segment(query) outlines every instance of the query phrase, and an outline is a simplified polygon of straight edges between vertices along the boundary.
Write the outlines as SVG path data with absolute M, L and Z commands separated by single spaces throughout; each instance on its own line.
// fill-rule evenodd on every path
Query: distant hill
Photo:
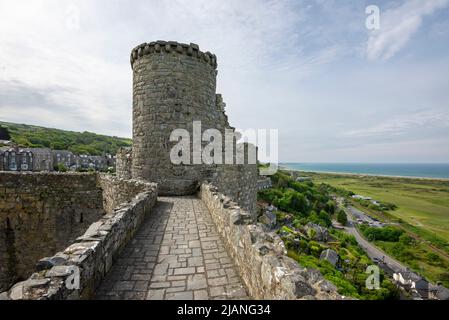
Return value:
M 0 127 L 3 134 L 9 133 L 11 141 L 23 147 L 45 147 L 57 150 L 68 150 L 78 154 L 98 155 L 111 154 L 115 155 L 118 148 L 123 147 L 131 146 L 132 139 L 101 135 L 89 132 L 76 132 L 38 126 L 3 122 L 0 121 Z

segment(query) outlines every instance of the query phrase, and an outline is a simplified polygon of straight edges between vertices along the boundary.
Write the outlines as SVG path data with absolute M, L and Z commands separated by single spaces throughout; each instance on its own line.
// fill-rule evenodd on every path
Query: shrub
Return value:
M 68 170 L 67 168 L 64 164 L 60 163 L 58 165 L 57 163 L 54 167 L 54 170 L 60 172 L 67 172 Z
M 410 236 L 405 233 L 403 234 L 399 237 L 399 242 L 405 245 L 410 245 L 415 244 L 415 240 Z
M 11 138 L 9 131 L 7 127 L 4 127 L 0 125 L 0 139 L 3 140 L 10 140 Z
M 369 241 L 373 241 L 377 240 L 379 241 L 398 242 L 400 237 L 404 232 L 404 231 L 395 227 L 389 226 L 381 228 L 373 227 L 361 226 L 361 230 L 363 234 Z
M 428 262 L 432 265 L 439 265 L 443 262 L 440 256 L 432 252 L 428 252 L 426 255 L 426 258 Z
M 345 225 L 347 224 L 347 216 L 344 210 L 339 210 L 337 216 L 337 220 L 340 224 Z

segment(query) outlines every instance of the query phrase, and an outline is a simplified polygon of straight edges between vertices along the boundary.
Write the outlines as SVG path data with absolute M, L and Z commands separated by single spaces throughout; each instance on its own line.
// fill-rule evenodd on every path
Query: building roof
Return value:
M 403 271 L 399 272 L 402 276 L 403 279 L 409 281 L 415 282 L 415 283 L 421 280 L 423 280 L 423 278 L 415 273 L 411 271 Z
M 332 264 L 335 265 L 337 262 L 339 257 L 337 252 L 331 249 L 327 249 L 323 251 L 320 256 L 320 259 L 325 260 L 326 260 Z
M 66 150 L 52 150 L 53 154 L 70 155 L 68 154 L 73 155 L 74 155 L 73 152 Z
M 438 288 L 436 295 L 439 300 L 449 300 L 449 289 L 445 288 L 445 287 L 440 285 Z
M 36 154 L 38 153 L 42 154 L 47 153 L 47 154 L 51 154 L 52 150 L 49 148 L 29 148 L 30 151 Z

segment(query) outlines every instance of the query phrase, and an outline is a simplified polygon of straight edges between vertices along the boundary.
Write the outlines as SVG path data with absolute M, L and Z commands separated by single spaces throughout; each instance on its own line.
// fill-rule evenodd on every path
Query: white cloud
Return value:
M 395 135 L 407 134 L 411 131 L 415 131 L 430 128 L 434 129 L 439 128 L 449 128 L 449 111 L 426 110 L 410 114 L 403 115 L 388 119 L 380 123 L 373 126 L 355 130 L 348 131 L 343 135 L 351 136 L 359 138 L 379 136 L 382 136 L 388 139 Z
M 365 52 L 366 31 L 364 27 L 364 3 L 347 0 L 243 0 L 137 0 L 132 2 L 103 0 L 0 0 L 0 119 L 81 131 L 85 130 L 114 135 L 131 136 L 132 72 L 129 63 L 130 49 L 143 42 L 161 39 L 198 43 L 202 49 L 215 53 L 218 58 L 218 92 L 223 93 L 231 125 L 242 128 L 280 128 L 281 158 L 295 160 L 327 160 L 332 161 L 332 154 L 338 156 L 338 148 L 364 143 L 354 135 L 361 128 L 369 128 L 359 135 L 374 135 L 374 131 L 385 132 L 369 140 L 382 140 L 398 130 L 400 120 L 380 127 L 373 125 L 373 116 L 379 121 L 424 106 L 430 110 L 443 110 L 449 101 L 447 76 L 449 65 L 444 49 L 435 50 L 435 59 L 429 61 L 428 57 L 416 56 L 412 64 L 407 61 L 384 68 L 366 62 L 359 52 Z M 393 54 L 403 46 L 404 33 L 411 35 L 419 28 L 422 18 L 448 2 L 440 0 L 421 2 L 412 0 L 405 5 L 389 10 L 382 17 L 381 32 L 391 30 L 391 35 L 373 34 L 372 45 L 373 57 L 384 58 Z M 405 12 L 415 12 L 419 19 L 404 22 Z M 417 136 L 421 131 L 410 128 L 411 135 Z M 343 131 L 353 131 L 353 135 L 340 136 Z M 69 18 L 75 12 L 79 13 L 78 20 Z M 433 132 L 436 137 L 443 136 L 442 130 Z M 395 29 L 394 23 L 397 19 L 402 27 Z M 444 21 L 434 16 L 432 22 Z M 425 44 L 431 48 L 431 38 Z
M 46 102 L 61 106 L 66 114 L 54 115 L 55 125 L 64 128 L 130 136 L 131 132 L 131 107 L 132 85 L 129 51 L 139 43 L 161 39 L 198 43 L 202 49 L 217 53 L 219 66 L 219 90 L 233 86 L 236 78 L 255 83 L 274 70 L 301 73 L 304 77 L 337 58 L 337 48 L 321 48 L 305 54 L 297 48 L 298 26 L 303 17 L 302 10 L 294 10 L 297 3 L 288 1 L 211 1 L 207 0 L 185 1 L 134 1 L 129 9 L 128 4 L 118 1 L 74 1 L 38 0 L 34 1 L 2 0 L 0 6 L 0 84 L 11 92 L 16 84 L 39 92 L 47 92 Z M 0 117 L 24 122 L 25 105 L 7 105 L 0 103 Z M 40 109 L 49 109 L 47 104 L 32 106 L 33 118 L 25 121 L 36 123 L 48 123 L 49 111 L 33 112 Z M 76 115 L 65 112 L 67 106 L 75 110 Z M 9 114 L 14 106 L 22 111 Z M 111 127 L 110 123 L 121 123 Z M 60 91 L 51 88 L 61 87 Z
M 392 9 L 388 9 L 384 13 L 381 9 L 380 24 L 380 29 L 375 31 L 371 32 L 367 43 L 366 51 L 366 55 L 369 60 L 387 60 L 391 58 L 403 48 L 405 47 L 412 37 L 418 30 L 422 24 L 424 17 L 431 14 L 440 9 L 444 8 L 449 4 L 449 0 L 434 0 L 430 1 L 420 0 L 407 0 L 400 6 Z

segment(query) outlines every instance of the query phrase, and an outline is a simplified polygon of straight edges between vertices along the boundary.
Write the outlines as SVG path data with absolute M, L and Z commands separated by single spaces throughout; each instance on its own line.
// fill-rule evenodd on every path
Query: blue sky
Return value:
M 40 1 L 0 0 L 0 120 L 35 124 L 79 131 L 85 130 L 120 136 L 131 136 L 131 69 L 129 63 L 129 50 L 140 43 L 159 39 L 198 43 L 203 50 L 215 53 L 218 58 L 218 92 L 222 93 L 227 104 L 227 113 L 232 125 L 239 128 L 279 128 L 279 157 L 281 161 L 300 162 L 449 162 L 449 0 L 349 1 L 345 0 L 245 1 Z M 365 7 L 376 4 L 380 9 L 380 29 L 372 32 L 365 27 Z

